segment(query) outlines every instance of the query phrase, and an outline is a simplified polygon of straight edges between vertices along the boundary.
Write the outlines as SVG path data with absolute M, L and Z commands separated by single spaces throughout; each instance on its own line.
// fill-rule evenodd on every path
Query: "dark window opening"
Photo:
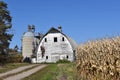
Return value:
M 66 58 L 68 59 L 69 57 L 67 54 Z
M 45 42 L 47 42 L 47 38 L 45 38 Z
M 46 56 L 46 59 L 48 59 L 48 56 Z
M 54 37 L 54 42 L 57 42 L 57 37 Z
M 62 41 L 64 41 L 64 37 L 62 37 Z

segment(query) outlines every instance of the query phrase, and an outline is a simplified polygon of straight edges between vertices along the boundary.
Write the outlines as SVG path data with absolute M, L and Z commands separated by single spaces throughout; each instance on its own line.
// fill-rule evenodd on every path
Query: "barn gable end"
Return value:
M 75 57 L 74 54 L 74 50 L 75 46 L 74 44 L 74 49 L 72 43 L 68 40 L 70 40 L 69 37 L 68 37 L 60 31 L 59 30 L 52 27 L 41 39 L 40 42 L 37 53 L 37 61 L 38 63 L 45 62 L 55 62 L 61 59 L 66 59 L 72 62 L 72 60 L 73 62 Z M 44 54 L 42 50 L 42 49 L 40 48 L 44 48 L 45 50 Z

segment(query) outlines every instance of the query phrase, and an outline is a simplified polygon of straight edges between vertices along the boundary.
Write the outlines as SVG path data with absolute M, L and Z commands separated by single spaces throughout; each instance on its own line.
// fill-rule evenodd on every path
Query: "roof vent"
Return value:
M 58 29 L 61 33 L 62 31 L 62 26 L 58 26 Z

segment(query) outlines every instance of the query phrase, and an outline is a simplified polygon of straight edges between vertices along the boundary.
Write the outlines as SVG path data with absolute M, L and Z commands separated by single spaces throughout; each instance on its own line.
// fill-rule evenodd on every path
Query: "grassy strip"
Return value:
M 77 77 L 76 74 L 75 64 L 73 63 L 66 63 L 62 64 L 64 63 L 60 64 L 61 63 L 57 64 L 48 64 L 48 66 L 44 68 L 41 70 L 40 70 L 32 75 L 23 79 L 24 80 L 76 80 Z
M 48 66 L 39 71 L 28 77 L 27 77 L 24 79 L 22 80 L 49 80 L 47 79 L 52 80 L 53 80 L 51 76 L 53 76 L 53 74 L 51 74 L 52 69 L 53 70 L 56 70 L 56 65 L 52 64 L 48 64 Z M 46 74 L 46 75 L 45 76 L 45 74 Z M 46 78 L 46 76 L 47 76 L 47 77 Z
M 34 66 L 21 71 L 16 73 L 10 74 L 7 75 L 2 77 L 3 78 L 5 78 L 16 75 L 29 70 L 34 68 L 40 65 L 36 65 Z
M 28 63 L 9 63 L 5 65 L 0 67 L 0 73 L 3 73 L 11 70 L 22 66 L 31 65 Z

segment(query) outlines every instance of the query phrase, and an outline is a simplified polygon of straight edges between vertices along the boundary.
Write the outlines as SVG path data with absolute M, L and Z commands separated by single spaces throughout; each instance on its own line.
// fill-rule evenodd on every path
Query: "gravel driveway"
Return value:
M 11 76 L 4 79 L 5 80 L 20 80 L 28 76 L 29 76 L 34 73 L 43 68 L 47 66 L 48 65 L 42 64 L 44 65 L 40 65 L 34 68 L 29 70 L 16 75 Z
M 32 64 L 34 65 L 25 66 L 17 68 L 7 72 L 3 73 L 0 74 L 0 78 L 1 77 L 11 74 L 14 74 L 24 70 L 32 67 L 38 65 L 36 64 Z

